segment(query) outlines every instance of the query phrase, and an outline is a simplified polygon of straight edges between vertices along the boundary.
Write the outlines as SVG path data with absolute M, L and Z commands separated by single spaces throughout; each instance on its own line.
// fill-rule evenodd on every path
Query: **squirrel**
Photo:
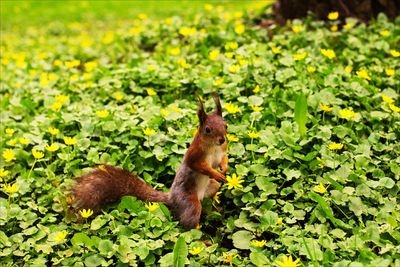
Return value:
M 222 107 L 218 96 L 214 92 L 212 95 L 217 109 L 208 115 L 205 111 L 201 98 L 198 98 L 198 109 L 199 127 L 195 136 L 184 156 L 181 164 L 176 174 L 169 192 L 157 191 L 137 176 L 125 170 L 108 165 L 102 165 L 89 173 L 78 178 L 72 192 L 74 200 L 74 208 L 98 210 L 106 204 L 116 202 L 123 196 L 131 195 L 143 201 L 164 203 L 170 209 L 173 216 L 180 221 L 184 228 L 189 229 L 198 227 L 202 208 L 201 201 L 204 197 L 213 197 L 220 188 L 220 182 L 226 182 L 225 175 L 228 169 L 227 146 L 227 125 L 222 116 Z

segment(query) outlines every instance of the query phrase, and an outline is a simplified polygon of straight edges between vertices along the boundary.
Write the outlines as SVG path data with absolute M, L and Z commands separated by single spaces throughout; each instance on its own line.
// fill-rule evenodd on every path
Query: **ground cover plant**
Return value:
M 0 260 L 2 266 L 152 266 L 224 266 L 400 266 L 399 200 L 400 172 L 399 21 L 389 22 L 384 15 L 367 25 L 352 19 L 340 20 L 340 15 L 332 11 L 327 22 L 315 21 L 311 18 L 296 20 L 283 27 L 273 27 L 268 32 L 256 24 L 263 10 L 252 5 L 250 10 L 236 11 L 209 4 L 192 16 L 153 17 L 149 14 L 138 14 L 129 19 L 114 17 L 104 21 L 95 17 L 87 20 L 26 25 L 2 23 L 1 45 Z M 183 155 L 196 130 L 196 97 L 201 95 L 211 108 L 210 92 L 219 92 L 229 129 L 229 161 L 228 182 L 214 199 L 204 201 L 200 229 L 185 231 L 171 217 L 167 208 L 161 204 L 147 203 L 128 197 L 96 214 L 81 210 L 82 222 L 77 222 L 68 207 L 73 200 L 67 195 L 76 177 L 103 163 L 119 166 L 136 173 L 158 190 L 167 190 Z

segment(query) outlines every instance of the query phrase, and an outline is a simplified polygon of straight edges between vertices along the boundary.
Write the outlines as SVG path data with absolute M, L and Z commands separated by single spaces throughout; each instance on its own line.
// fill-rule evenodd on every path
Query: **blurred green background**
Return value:
M 139 14 L 144 13 L 150 17 L 165 17 L 175 15 L 192 16 L 198 11 L 203 9 L 206 4 L 218 5 L 229 10 L 241 10 L 269 3 L 272 2 L 270 0 L 256 1 L 182 1 L 176 0 L 172 1 L 168 0 L 164 1 L 130 1 L 114 0 L 110 1 L 98 0 L 87 0 L 83 1 L 71 0 L 49 0 L 45 1 L 31 0 L 22 1 L 14 0 L 1 0 L 1 22 L 2 28 L 13 26 L 26 27 L 30 25 L 35 25 L 55 21 L 67 22 L 76 21 L 104 20 L 105 21 L 118 19 L 119 20 L 132 19 Z

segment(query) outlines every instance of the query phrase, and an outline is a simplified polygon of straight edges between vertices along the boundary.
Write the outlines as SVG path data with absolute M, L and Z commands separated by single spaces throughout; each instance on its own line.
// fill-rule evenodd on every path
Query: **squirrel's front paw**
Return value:
M 218 181 L 225 183 L 227 182 L 227 181 L 224 174 L 217 172 L 216 176 L 214 178 Z

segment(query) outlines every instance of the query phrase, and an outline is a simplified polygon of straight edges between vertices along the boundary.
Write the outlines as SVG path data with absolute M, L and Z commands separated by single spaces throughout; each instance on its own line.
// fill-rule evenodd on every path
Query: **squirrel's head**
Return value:
M 210 145 L 222 145 L 226 143 L 226 137 L 227 125 L 222 116 L 222 109 L 221 104 L 219 98 L 217 94 L 213 93 L 212 95 L 217 109 L 213 112 L 208 114 L 205 112 L 203 104 L 200 98 L 198 100 L 199 105 L 198 106 L 198 110 L 199 126 L 198 133 L 204 142 Z

